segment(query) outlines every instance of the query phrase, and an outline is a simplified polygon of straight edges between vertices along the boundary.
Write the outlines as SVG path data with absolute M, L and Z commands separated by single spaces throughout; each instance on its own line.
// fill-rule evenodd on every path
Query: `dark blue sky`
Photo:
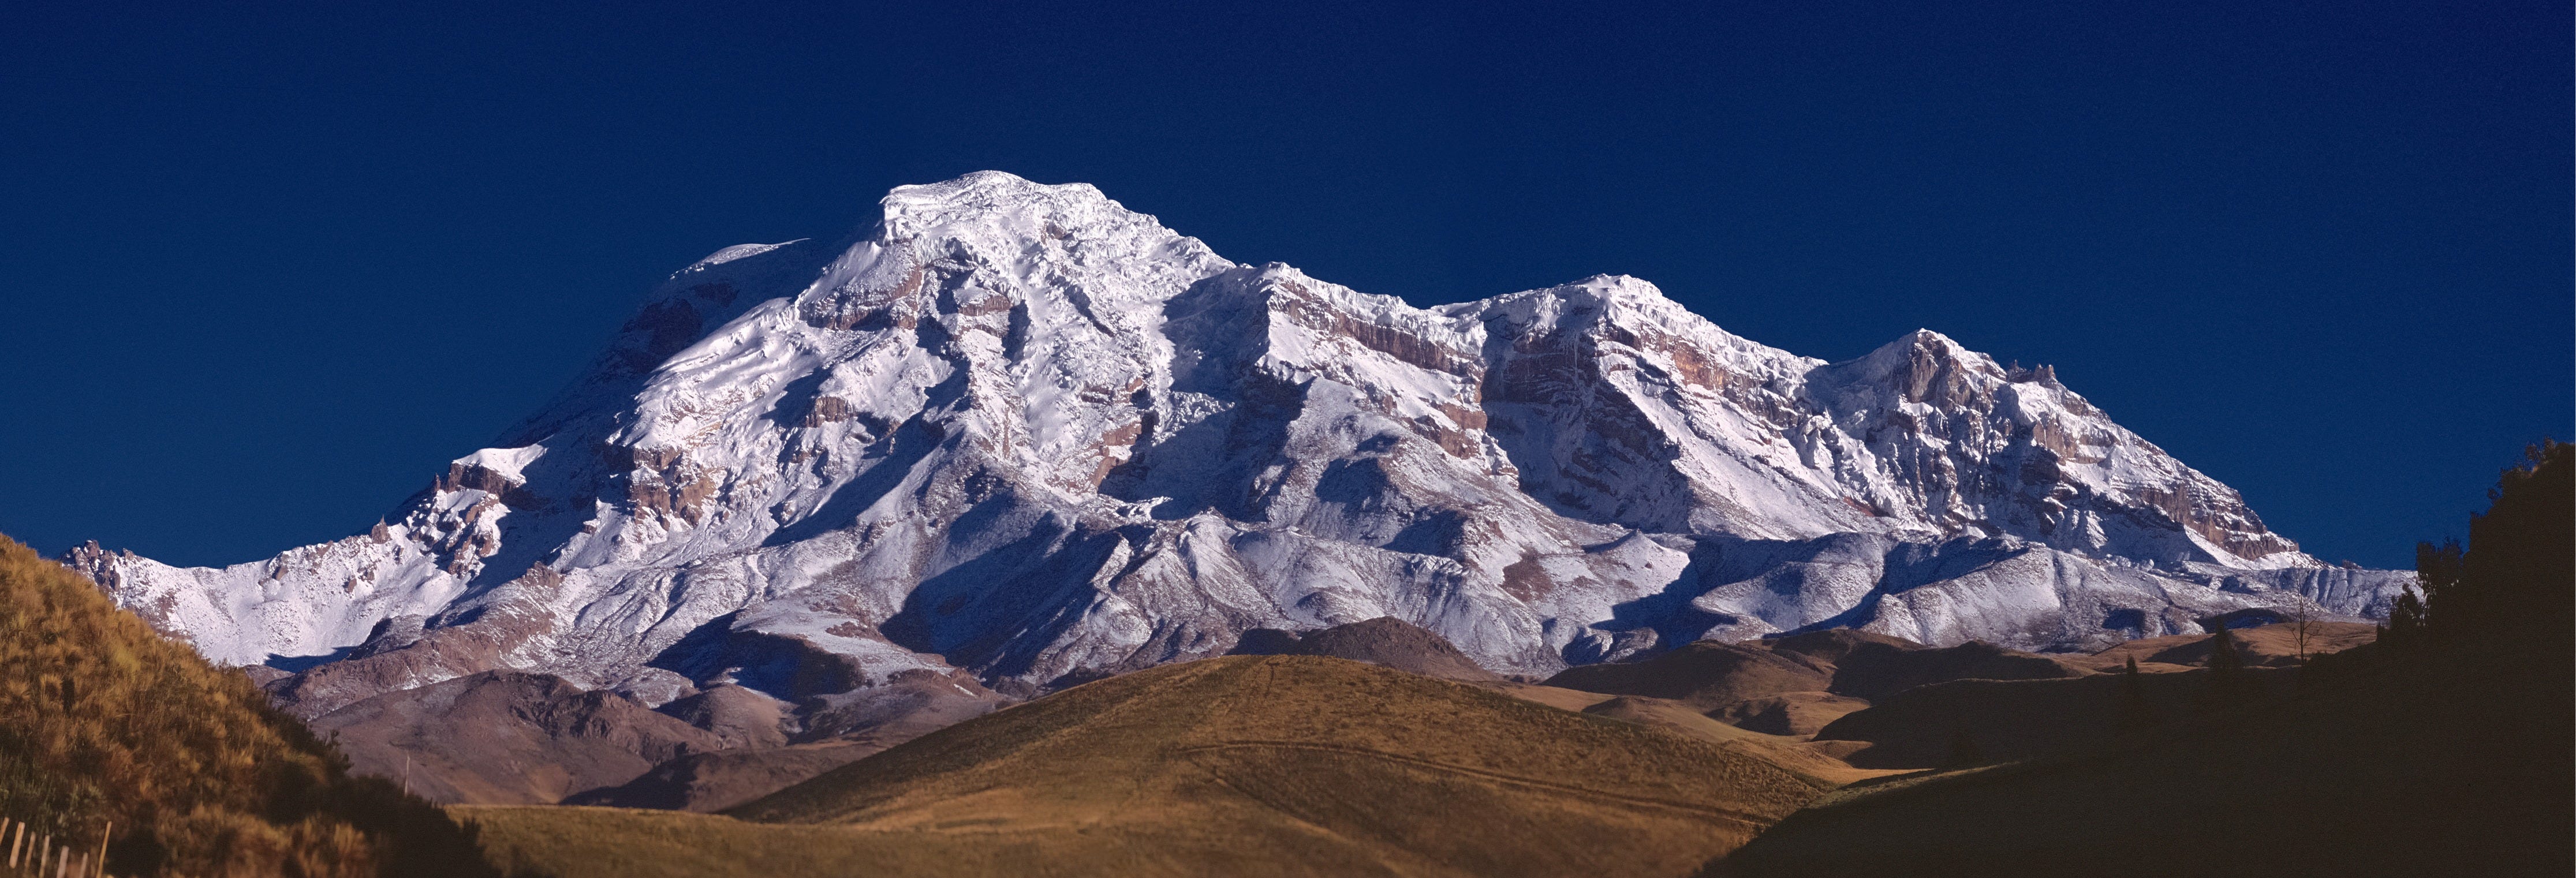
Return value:
M 187 5 L 7 4 L 0 21 L 0 529 L 51 553 L 90 537 L 180 564 L 230 563 L 356 532 L 559 388 L 659 277 L 724 244 L 840 234 L 873 221 L 884 189 L 992 167 L 1047 182 L 1084 181 L 1241 261 L 1289 261 L 1320 277 L 1430 305 L 1618 272 L 1644 277 L 1733 332 L 1807 355 L 1845 360 L 1923 326 L 2009 361 L 2042 362 L 2128 427 L 2244 493 L 2269 523 L 2324 558 L 2404 567 L 2415 539 L 2455 534 L 2523 442 L 2571 434 L 2571 27 L 2567 3 L 1800 3 L 1753 4 L 1392 7 L 1376 3 L 1253 12 L 1174 6 L 942 3 L 869 10 L 710 4 L 423 4 L 401 11 L 282 4 L 256 16 Z

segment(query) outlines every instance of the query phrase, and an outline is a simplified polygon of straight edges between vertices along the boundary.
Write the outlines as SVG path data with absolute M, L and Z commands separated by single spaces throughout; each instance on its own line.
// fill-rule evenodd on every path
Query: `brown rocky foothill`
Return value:
M 788 735 L 796 726 L 788 704 L 758 691 L 732 684 L 719 684 L 693 695 L 685 696 L 659 707 L 660 712 L 711 733 L 728 749 L 784 747 L 788 742 Z
M 1504 678 L 1480 666 L 1440 635 L 1389 616 L 1317 630 L 1302 635 L 1276 629 L 1256 629 L 1246 632 L 1231 653 L 1242 655 L 1297 655 L 1326 656 L 1376 664 L 1423 675 L 1463 681 L 1498 681 Z
M 1872 706 L 1867 700 L 1820 691 L 1798 691 L 1739 701 L 1709 713 L 1712 717 L 1747 730 L 1786 736 L 1811 736 L 1843 716 Z
M 2149 722 L 2185 732 L 2208 722 L 2206 668 L 2170 664 L 2160 673 L 2099 673 L 2070 657 L 2027 654 L 1976 643 L 1938 649 L 1861 631 L 1824 631 L 1739 643 L 1697 642 L 1631 662 L 1575 668 L 1539 686 L 1476 673 L 1457 683 L 1428 677 L 1461 670 L 1444 640 L 1396 620 L 1380 619 L 1304 633 L 1255 629 L 1229 655 L 1092 680 L 883 749 L 850 738 L 686 755 L 624 784 L 573 797 L 572 803 L 723 812 L 723 817 L 664 817 L 616 809 L 489 809 L 464 811 L 515 864 L 608 875 L 621 866 L 580 858 L 622 855 L 568 837 L 643 839 L 673 832 L 692 841 L 650 842 L 662 857 L 721 849 L 797 875 L 842 860 L 959 874 L 1116 871 L 1115 863 L 1153 862 L 1160 871 L 1269 874 L 1342 874 L 1372 862 L 1422 863 L 1430 874 L 1561 874 L 1612 849 L 1634 855 L 1645 873 L 1681 874 L 1672 861 L 1708 851 L 1709 863 L 1771 822 L 1780 804 L 2041 759 L 2135 733 L 2134 686 Z M 2294 685 L 2295 669 L 2250 667 L 2256 686 L 2280 697 Z M 711 691 L 666 709 L 701 716 L 729 699 Z M 926 692 L 946 679 L 926 672 L 905 681 Z M 1979 762 L 1962 763 L 1962 739 Z
M 1523 700 L 1644 725 L 1732 746 L 1759 746 L 1764 753 L 1846 781 L 1887 770 L 1941 765 L 1958 734 L 1969 734 L 1992 759 L 2027 758 L 2097 741 L 2127 722 L 2118 670 L 2140 657 L 2149 714 L 2188 714 L 2203 688 L 2198 667 L 2210 653 L 2210 634 L 2134 641 L 2091 656 L 2035 655 L 1975 642 L 1939 649 L 1865 631 L 1832 629 L 1746 642 L 1695 642 L 1629 661 L 1573 667 L 1539 684 L 1513 681 L 1483 668 L 1438 634 L 1389 616 L 1305 632 L 1255 628 L 1240 637 L 1231 654 L 1332 657 L 1483 686 Z M 325 664 L 303 674 L 262 679 L 290 705 L 331 708 L 312 721 L 316 729 L 340 737 L 360 772 L 409 778 L 419 793 L 439 801 L 477 804 L 551 802 L 710 811 L 730 807 L 1014 703 L 961 671 L 909 670 L 880 679 L 844 675 L 833 692 L 782 697 L 719 677 L 702 689 L 683 685 L 656 708 L 613 691 L 586 692 L 556 677 L 495 669 L 341 705 L 321 694 L 341 688 L 331 680 L 357 671 L 420 672 L 404 663 L 422 653 L 394 648 L 380 657 Z M 2284 688 L 2280 653 L 2298 644 L 2293 624 L 2230 632 L 2264 686 Z M 2367 626 L 2308 623 L 2310 655 L 2367 641 Z M 1098 678 L 1060 680 L 1058 690 Z
M 1728 643 L 1702 640 L 1636 663 L 1591 665 L 1571 668 L 1547 680 L 1545 685 L 1596 692 L 1664 698 L 1685 702 L 1704 712 L 1719 710 L 1737 702 L 1789 692 L 1825 689 L 1832 677 L 1832 666 L 1802 655 L 1776 652 L 1760 643 Z
M 925 673 L 799 707 L 743 686 L 721 683 L 652 708 L 624 693 L 583 689 L 558 677 L 512 671 L 485 671 L 431 685 L 379 695 L 330 711 L 310 721 L 315 731 L 338 742 L 357 771 L 399 781 L 424 798 L 451 804 L 593 803 L 712 810 L 774 791 L 823 771 L 990 710 L 1005 702 L 993 693 Z
M 414 793 L 441 803 L 551 803 L 577 792 L 628 781 L 658 763 L 687 754 L 722 749 L 726 743 L 715 734 L 654 711 L 625 695 L 585 690 L 554 676 L 508 671 L 488 671 L 422 687 L 375 696 L 320 716 L 310 723 L 317 733 L 336 741 L 357 772 L 400 780 Z

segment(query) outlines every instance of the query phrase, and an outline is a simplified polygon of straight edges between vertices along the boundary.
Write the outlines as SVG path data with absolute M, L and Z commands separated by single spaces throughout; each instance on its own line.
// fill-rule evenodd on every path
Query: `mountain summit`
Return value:
M 986 172 L 891 192 L 872 231 L 833 246 L 811 240 L 726 248 L 674 274 L 564 394 L 359 535 L 224 569 L 176 568 L 91 544 L 67 558 L 125 605 L 219 661 L 300 671 L 278 691 L 307 717 L 373 695 L 496 669 L 537 670 L 660 703 L 691 687 L 731 680 L 792 700 L 835 697 L 928 672 L 1018 695 L 1169 661 L 1225 654 L 1246 629 L 1308 630 L 1389 616 L 1438 632 L 1488 669 L 1536 675 L 1694 641 L 1848 625 L 1941 646 L 1974 639 L 2036 651 L 2189 631 L 2217 613 L 2381 617 L 2408 574 L 2324 566 L 2266 528 L 2235 491 L 2176 461 L 2037 369 L 2010 371 L 1934 332 L 1918 331 L 1848 363 L 1803 358 L 1728 334 L 1635 278 L 1611 276 L 1426 310 L 1318 280 L 1285 265 L 1239 265 L 1080 184 L 1046 185 Z

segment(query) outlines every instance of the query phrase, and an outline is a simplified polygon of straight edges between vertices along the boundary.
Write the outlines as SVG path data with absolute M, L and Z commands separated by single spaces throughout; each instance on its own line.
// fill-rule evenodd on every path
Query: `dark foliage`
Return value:
M 2523 464 L 2503 471 L 2488 513 L 2471 517 L 2469 550 L 2465 551 L 2454 541 L 2438 548 L 2428 543 L 2419 546 L 2419 574 L 2426 588 L 2425 623 L 2439 648 L 2458 651 L 2469 642 L 2505 634 L 2528 639 L 2534 654 L 2553 654 L 2563 659 L 2570 653 L 2570 616 L 2576 616 L 2576 535 L 2576 513 L 2569 500 L 2576 495 L 2576 445 L 2546 441 L 2526 449 Z
M 2152 726 L 2157 723 L 2155 712 L 2147 696 L 2141 671 L 2135 657 L 2129 657 L 2126 662 L 2121 689 L 2120 725 L 2125 728 L 2140 729 Z
M 2215 626 L 2212 642 L 2212 652 L 2206 664 L 2208 671 L 2206 689 L 2202 696 L 2204 707 L 2215 710 L 2232 708 L 2260 696 L 2260 685 L 2249 677 L 2243 656 L 2232 635 L 2224 625 Z
M 1960 729 L 1954 732 L 1948 744 L 1947 754 L 1941 766 L 1945 769 L 1965 768 L 1985 764 L 1987 760 L 1982 750 L 1976 743 L 1973 736 L 1966 729 Z

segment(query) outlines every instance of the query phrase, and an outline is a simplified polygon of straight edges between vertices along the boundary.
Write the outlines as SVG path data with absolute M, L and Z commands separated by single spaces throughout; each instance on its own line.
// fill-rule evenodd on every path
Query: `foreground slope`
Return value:
M 131 614 L 120 612 L 88 582 L 12 540 L 0 536 L 0 814 L 85 853 L 100 850 L 102 831 L 113 825 L 105 871 L 123 875 L 357 876 L 376 875 L 471 876 L 490 873 L 466 837 L 435 810 L 379 781 L 349 778 L 339 758 L 295 721 L 268 709 L 265 697 L 240 672 L 213 667 L 181 644 L 163 639 Z M 31 867 L 36 839 L 14 837 Z
M 812 874 L 936 869 L 944 874 L 1381 875 L 1595 874 L 1606 866 L 1638 875 L 1684 875 L 1832 786 L 1738 748 L 1512 699 L 1480 688 L 1337 659 L 1301 656 L 1237 656 L 1166 666 L 1084 685 L 946 729 L 712 818 L 577 808 L 471 810 L 499 855 L 563 875 L 678 874 L 664 869 L 709 867 L 707 874 Z M 710 850 L 741 861 L 700 863 Z

